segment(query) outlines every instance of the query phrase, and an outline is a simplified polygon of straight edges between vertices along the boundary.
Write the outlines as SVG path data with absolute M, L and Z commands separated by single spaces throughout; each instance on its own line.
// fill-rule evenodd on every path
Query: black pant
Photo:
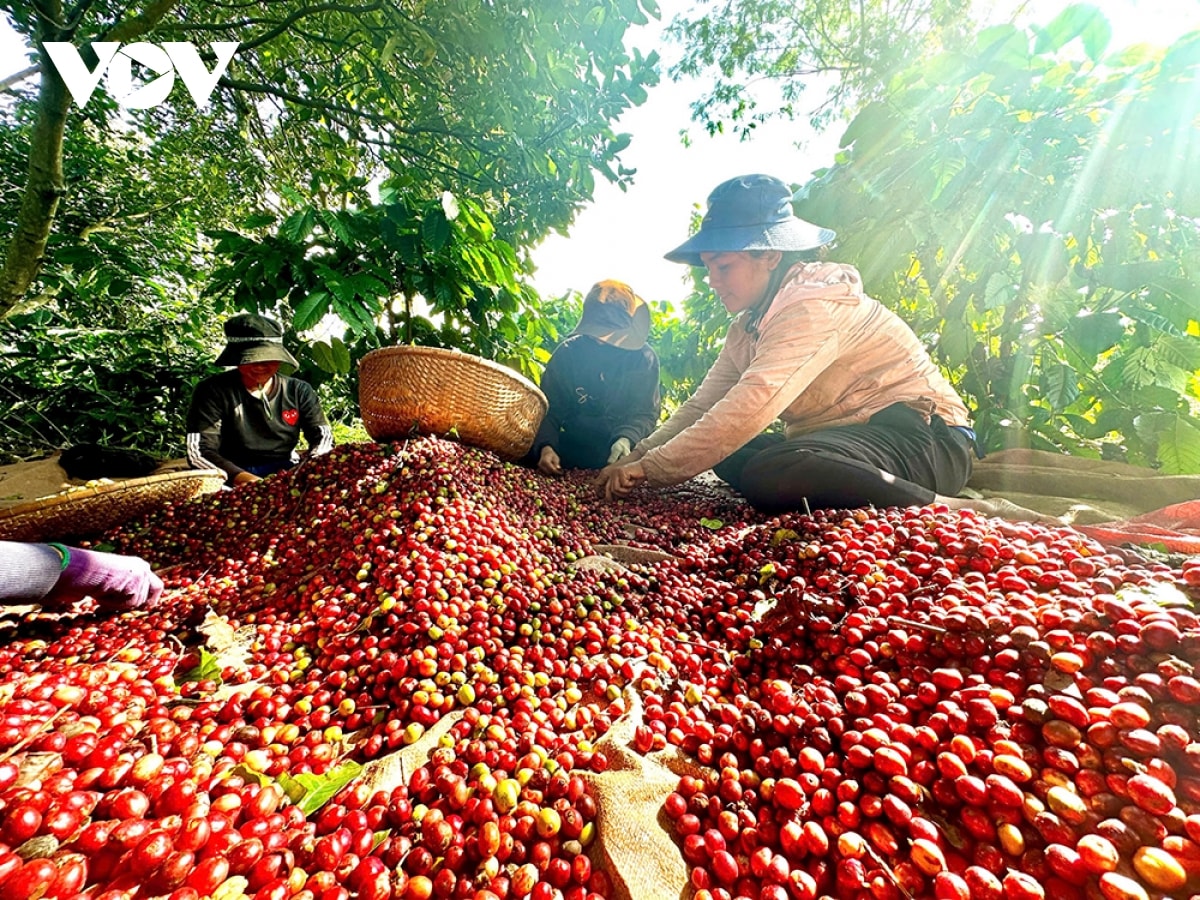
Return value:
M 866 424 L 834 427 L 787 439 L 778 434 L 761 434 L 713 468 L 714 472 L 739 492 L 756 508 L 766 512 L 809 509 L 927 505 L 937 494 L 952 496 L 959 492 L 972 474 L 972 448 L 970 439 L 935 415 L 928 425 L 920 413 L 903 404 L 895 404 L 872 416 Z

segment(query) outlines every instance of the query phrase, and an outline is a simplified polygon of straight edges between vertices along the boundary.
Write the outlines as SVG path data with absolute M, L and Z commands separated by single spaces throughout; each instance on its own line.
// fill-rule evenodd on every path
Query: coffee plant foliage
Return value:
M 212 324 L 192 318 L 184 311 L 141 317 L 133 323 L 115 324 L 97 315 L 88 325 L 49 307 L 0 319 L 0 465 L 82 442 L 141 449 L 163 459 L 183 456 L 184 416 L 194 385 L 209 372 L 216 338 Z
M 227 6 L 165 2 L 145 10 L 109 0 L 60 8 L 0 1 L 0 12 L 24 42 L 32 73 L 10 79 L 5 91 L 26 109 L 26 140 L 0 156 L 15 167 L 6 177 L 24 197 L 0 255 L 0 315 L 39 290 L 49 236 L 59 228 L 59 201 L 67 187 L 91 195 L 92 184 L 71 184 L 76 132 L 89 129 L 135 132 L 154 145 L 156 156 L 179 169 L 180 184 L 194 181 L 187 167 L 212 178 L 209 188 L 270 203 L 290 187 L 315 206 L 366 193 L 365 187 L 385 175 L 493 197 L 507 238 L 534 243 L 551 229 L 565 229 L 592 194 L 597 175 L 619 184 L 633 174 L 619 159 L 631 140 L 612 127 L 624 110 L 642 103 L 659 76 L 656 53 L 641 54 L 625 37 L 658 15 L 654 3 L 536 5 L 449 0 L 437 3 L 351 2 L 334 5 L 285 0 Z M 169 102 L 148 110 L 120 109 L 99 91 L 80 112 L 39 47 L 50 40 L 82 46 L 98 40 L 132 43 L 188 42 L 203 49 L 211 41 L 238 41 L 239 50 L 199 115 L 193 104 Z M 157 181 L 142 196 L 158 198 Z
M 900 313 L 927 342 L 970 406 L 985 449 L 1020 446 L 1130 461 L 1175 473 L 1200 472 L 1200 433 L 1194 416 L 1200 396 L 1200 256 L 1197 251 L 1200 198 L 1199 82 L 1200 34 L 1187 34 L 1165 49 L 1142 45 L 1114 51 L 1109 22 L 1092 6 L 1069 7 L 1044 28 L 993 27 L 979 33 L 973 52 L 943 54 L 895 76 L 884 99 L 862 107 L 844 132 L 836 161 L 798 191 L 797 214 L 838 230 L 833 257 L 859 266 L 869 292 Z
M 219 305 L 274 314 L 289 324 L 305 376 L 319 387 L 327 384 L 332 403 L 348 417 L 355 415 L 357 362 L 372 349 L 402 344 L 451 348 L 507 363 L 528 376 L 536 376 L 539 349 L 554 333 L 548 322 L 535 315 L 538 295 L 523 279 L 524 263 L 512 245 L 498 237 L 490 213 L 481 200 L 445 192 L 433 196 L 403 187 L 385 186 L 379 202 L 345 210 L 302 203 L 286 217 L 265 211 L 245 218 L 240 229 L 222 229 L 211 233 L 218 262 L 207 288 L 208 298 Z

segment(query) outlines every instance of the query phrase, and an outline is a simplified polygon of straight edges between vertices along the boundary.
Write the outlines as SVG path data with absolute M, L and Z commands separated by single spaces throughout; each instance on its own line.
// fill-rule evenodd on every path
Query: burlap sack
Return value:
M 665 798 L 676 787 L 682 774 L 697 774 L 702 770 L 672 747 L 643 756 L 631 747 L 635 730 L 642 722 L 642 705 L 636 692 L 628 688 L 625 694 L 628 710 L 597 743 L 597 750 L 606 754 L 610 767 L 603 773 L 581 772 L 598 803 L 597 838 L 588 852 L 594 866 L 606 872 L 612 881 L 614 900 L 666 900 L 690 897 L 689 868 L 671 834 L 671 826 L 662 809 Z

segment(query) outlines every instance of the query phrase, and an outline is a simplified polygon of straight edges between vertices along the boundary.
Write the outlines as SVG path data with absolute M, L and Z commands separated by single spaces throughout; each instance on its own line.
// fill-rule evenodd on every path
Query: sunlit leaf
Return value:
M 1158 456 L 1164 472 L 1171 474 L 1191 474 L 1200 473 L 1200 433 L 1189 417 L 1176 415 L 1171 417 L 1159 416 L 1154 419 L 1154 432 L 1158 442 Z
M 782 528 L 774 531 L 771 538 L 771 544 L 774 548 L 785 541 L 794 540 L 799 538 L 798 533 L 791 529 Z
M 293 327 L 299 332 L 304 332 L 314 327 L 329 310 L 330 296 L 325 290 L 317 290 L 310 293 L 296 306 L 293 318 Z
M 311 815 L 316 812 L 361 774 L 362 766 L 352 761 L 346 761 L 323 774 L 303 773 L 292 776 L 282 772 L 277 780 L 287 795 L 299 809 L 307 815 Z
M 219 684 L 222 680 L 221 673 L 221 668 L 216 655 L 212 653 L 205 647 L 201 645 L 198 649 L 199 660 L 196 666 L 182 675 L 176 677 L 176 682 L 180 684 L 186 682 L 213 681 Z
M 1079 395 L 1079 390 L 1076 373 L 1069 365 L 1059 365 L 1043 370 L 1039 379 L 1039 387 L 1041 395 L 1055 410 L 1065 410 Z
M 1124 337 L 1125 328 L 1118 313 L 1101 313 L 1074 317 L 1067 324 L 1065 338 L 1077 348 L 1084 355 L 1094 357 L 1112 348 Z

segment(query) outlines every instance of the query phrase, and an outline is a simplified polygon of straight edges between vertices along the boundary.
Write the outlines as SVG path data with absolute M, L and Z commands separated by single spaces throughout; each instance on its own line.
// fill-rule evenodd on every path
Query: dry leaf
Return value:
M 197 630 L 204 636 L 206 645 L 214 657 L 214 661 L 222 670 L 226 668 L 241 669 L 247 667 L 250 657 L 251 649 L 255 636 L 255 629 L 247 626 L 235 629 L 225 617 L 216 614 L 210 609 L 206 613 L 203 621 Z

